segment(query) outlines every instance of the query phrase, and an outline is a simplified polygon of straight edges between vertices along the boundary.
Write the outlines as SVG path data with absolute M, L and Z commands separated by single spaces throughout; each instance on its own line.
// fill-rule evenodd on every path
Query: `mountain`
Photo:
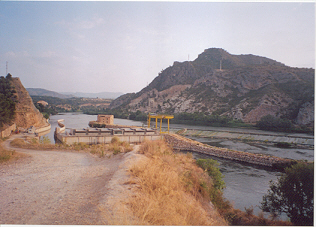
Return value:
M 124 94 L 121 92 L 109 92 L 91 93 L 87 93 L 77 92 L 73 93 L 69 92 L 62 92 L 62 94 L 69 95 L 77 97 L 94 98 L 114 99 L 115 99 L 119 97 L 120 96 Z
M 40 88 L 27 88 L 25 89 L 29 92 L 30 96 L 46 96 L 55 97 L 63 99 L 74 97 L 71 95 L 66 95 L 62 94 L 52 91 Z
M 239 119 L 245 122 L 252 123 L 259 121 L 263 116 L 268 115 L 287 118 L 298 124 L 309 124 L 314 121 L 314 69 L 300 68 L 293 68 L 271 59 L 264 57 L 249 54 L 245 55 L 233 55 L 222 49 L 216 48 L 210 48 L 201 53 L 195 61 L 176 62 L 171 66 L 162 71 L 149 85 L 137 93 L 125 94 L 112 102 L 109 108 L 126 108 L 132 111 L 137 111 L 163 113 L 177 113 L 186 112 L 190 113 L 201 112 L 231 117 L 235 119 Z
M 52 91 L 40 88 L 27 88 L 27 90 L 31 96 L 46 96 L 55 97 L 63 99 L 74 97 L 94 98 L 114 99 L 119 97 L 120 96 L 124 94 L 120 92 L 106 92 L 94 93 L 90 93 L 74 92 L 76 93 L 70 92 L 63 92 L 59 93 Z

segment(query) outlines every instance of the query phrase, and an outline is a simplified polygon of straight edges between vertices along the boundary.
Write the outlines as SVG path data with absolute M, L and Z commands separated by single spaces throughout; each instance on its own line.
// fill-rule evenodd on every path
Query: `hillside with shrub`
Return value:
M 5 125 L 10 125 L 13 121 L 15 116 L 15 112 L 16 108 L 17 98 L 15 94 L 16 92 L 12 84 L 12 78 L 11 74 L 9 74 L 5 77 L 0 77 L 0 129 Z
M 210 48 L 201 53 L 195 61 L 176 62 L 171 66 L 162 71 L 149 85 L 137 93 L 126 94 L 118 98 L 111 103 L 110 108 L 115 109 L 127 110 L 133 112 L 139 111 L 149 113 L 167 113 L 171 114 L 184 113 L 197 113 L 202 112 L 207 115 L 215 115 L 254 124 L 267 115 L 282 119 L 286 119 L 297 125 L 313 126 L 314 118 L 314 69 L 300 68 L 293 68 L 271 59 L 253 55 L 233 55 L 222 49 Z

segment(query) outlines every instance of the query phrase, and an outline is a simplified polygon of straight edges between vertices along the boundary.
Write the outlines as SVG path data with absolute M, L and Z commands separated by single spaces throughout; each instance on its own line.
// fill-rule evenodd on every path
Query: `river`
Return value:
M 219 168 L 223 175 L 226 186 L 224 190 L 224 196 L 233 203 L 235 208 L 240 209 L 244 211 L 247 208 L 253 207 L 255 215 L 261 212 L 259 208 L 263 195 L 266 194 L 269 188 L 269 183 L 271 180 L 275 182 L 282 173 L 270 170 L 226 160 L 216 159 L 219 163 Z M 201 142 L 216 146 L 225 147 L 230 149 L 255 153 L 259 153 L 268 154 L 280 157 L 286 158 L 314 161 L 314 151 L 311 149 L 294 149 L 278 148 L 264 144 L 251 144 L 241 141 L 222 139 L 192 137 L 190 138 Z M 87 115 L 80 113 L 64 113 L 52 116 L 51 116 L 49 121 L 52 129 L 46 136 L 54 143 L 54 131 L 57 126 L 57 120 L 64 119 L 64 121 L 66 128 L 88 128 L 88 122 L 96 120 L 97 116 L 95 115 Z M 222 128 L 203 126 L 194 126 L 175 124 L 170 124 L 170 129 L 174 131 L 181 128 L 185 128 L 203 130 L 207 130 L 230 131 L 234 132 L 238 131 L 256 133 L 260 132 L 256 130 L 239 129 L 233 128 Z M 114 119 L 114 124 L 125 125 L 143 126 L 147 124 L 138 121 L 134 121 L 123 119 Z M 196 158 L 210 158 L 205 155 L 197 154 L 192 154 Z M 301 134 L 291 134 L 291 136 L 300 136 Z M 262 133 L 272 134 L 269 132 L 260 131 L 261 134 Z M 275 133 L 275 135 L 284 135 L 284 133 Z M 281 218 L 286 220 L 286 215 Z M 312 136 L 303 134 L 302 135 L 311 137 Z M 163 125 L 164 129 L 166 126 L 164 123 Z

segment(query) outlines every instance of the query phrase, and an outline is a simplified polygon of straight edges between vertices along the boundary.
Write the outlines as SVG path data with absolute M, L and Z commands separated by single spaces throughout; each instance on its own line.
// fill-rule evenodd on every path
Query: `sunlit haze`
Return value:
M 4 76 L 7 71 L 15 77 L 19 77 L 26 88 L 40 88 L 60 92 L 138 92 L 154 79 L 163 70 L 177 61 L 181 62 L 195 59 L 206 49 L 213 47 L 222 48 L 232 54 L 252 54 L 267 57 L 293 67 L 302 67 L 315 68 L 315 3 L 290 3 L 258 3 L 176 2 L 44 2 L 20 2 L 0 1 L 0 75 Z

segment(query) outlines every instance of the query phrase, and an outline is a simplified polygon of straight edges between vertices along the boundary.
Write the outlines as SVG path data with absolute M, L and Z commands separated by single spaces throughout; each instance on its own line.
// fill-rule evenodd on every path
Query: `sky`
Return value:
M 39 2 L 9 1 L 0 1 L 0 76 L 5 76 L 7 71 L 14 77 L 19 77 L 26 88 L 41 88 L 58 92 L 137 92 L 148 85 L 160 72 L 176 62 L 192 61 L 207 48 L 222 48 L 232 54 L 251 54 L 270 58 L 292 67 L 300 67 L 315 68 L 315 2 L 160 2 L 153 1 L 145 2 L 95 1 L 91 2 L 73 1 L 43 1 Z

